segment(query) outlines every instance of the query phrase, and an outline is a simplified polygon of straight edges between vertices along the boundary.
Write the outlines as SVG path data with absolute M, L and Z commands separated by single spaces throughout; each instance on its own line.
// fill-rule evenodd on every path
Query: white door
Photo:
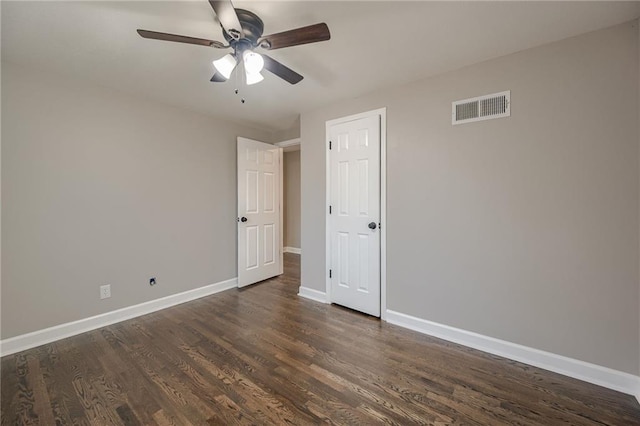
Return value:
M 237 231 L 238 235 L 238 287 L 243 287 L 283 273 L 281 211 L 282 165 L 282 149 L 273 145 L 239 137 L 237 141 L 238 207 Z
M 329 218 L 331 263 L 330 292 L 331 302 L 339 304 L 375 316 L 380 316 L 380 186 L 380 115 L 375 115 L 329 126 L 330 153 L 330 214 Z

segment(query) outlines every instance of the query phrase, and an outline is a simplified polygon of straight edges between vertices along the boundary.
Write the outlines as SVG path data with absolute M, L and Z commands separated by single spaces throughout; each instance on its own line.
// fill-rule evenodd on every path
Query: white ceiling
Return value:
M 232 83 L 209 83 L 213 71 L 211 61 L 223 55 L 225 51 L 205 47 L 143 39 L 135 33 L 138 28 L 224 41 L 221 29 L 207 0 L 195 1 L 130 2 L 122 1 L 94 2 L 2 2 L 2 59 L 60 73 L 165 103 L 273 130 L 284 130 L 294 124 L 299 113 L 341 99 L 354 97 L 383 88 L 405 83 L 546 43 L 624 22 L 640 16 L 640 2 L 514 2 L 282 1 L 236 1 L 233 5 L 256 12 L 265 23 L 265 35 L 320 22 L 328 23 L 332 37 L 330 41 L 272 51 L 270 55 L 306 77 L 295 87 L 266 72 L 263 83 L 241 89 L 247 101 L 242 105 Z

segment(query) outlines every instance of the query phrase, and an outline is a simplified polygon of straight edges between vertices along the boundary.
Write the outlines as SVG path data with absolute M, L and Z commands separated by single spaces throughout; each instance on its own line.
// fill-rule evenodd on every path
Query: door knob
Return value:
M 372 230 L 375 230 L 377 226 L 375 222 L 371 222 L 368 224 L 368 228 Z
M 247 218 L 243 216 L 240 220 L 242 223 L 243 221 L 243 223 L 248 221 L 248 220 Z

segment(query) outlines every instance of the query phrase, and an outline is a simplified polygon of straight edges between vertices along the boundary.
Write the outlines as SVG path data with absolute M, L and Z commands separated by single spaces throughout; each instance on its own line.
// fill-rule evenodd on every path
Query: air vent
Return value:
M 452 125 L 479 121 L 510 116 L 510 91 L 503 92 L 452 102 Z

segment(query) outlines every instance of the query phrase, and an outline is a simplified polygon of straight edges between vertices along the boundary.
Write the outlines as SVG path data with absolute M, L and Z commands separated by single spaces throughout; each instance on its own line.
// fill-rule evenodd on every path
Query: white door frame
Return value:
M 294 148 L 292 147 L 299 147 L 301 144 L 301 139 L 299 138 L 295 138 L 293 139 L 292 139 L 275 143 L 273 144 L 276 146 L 283 148 L 283 151 L 287 152 L 287 148 L 292 148 L 292 150 L 300 149 L 298 148 Z
M 380 230 L 380 293 L 381 301 L 380 318 L 386 322 L 386 308 L 387 304 L 386 289 L 386 230 L 387 226 L 386 211 L 386 107 L 369 111 L 340 118 L 327 121 L 325 129 L 326 171 L 326 195 L 325 212 L 326 220 L 325 224 L 326 238 L 325 246 L 326 248 L 326 279 L 325 281 L 326 303 L 331 303 L 331 280 L 329 277 L 329 269 L 331 269 L 331 243 L 329 206 L 331 202 L 330 197 L 331 178 L 330 166 L 330 152 L 329 148 L 330 136 L 330 128 L 334 125 L 369 117 L 376 116 L 380 116 L 380 210 L 381 218 L 379 232 Z

